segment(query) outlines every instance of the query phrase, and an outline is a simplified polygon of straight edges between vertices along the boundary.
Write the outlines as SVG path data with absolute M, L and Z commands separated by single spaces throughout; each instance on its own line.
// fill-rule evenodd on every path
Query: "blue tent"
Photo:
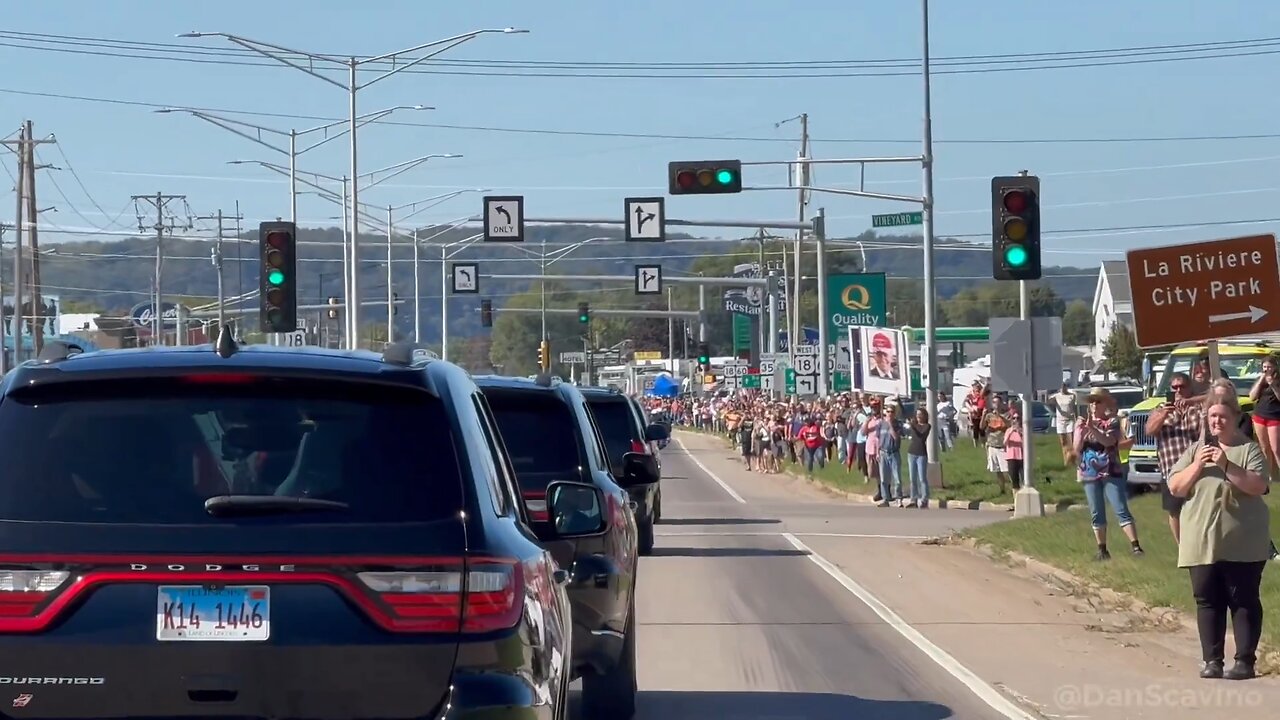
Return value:
M 654 378 L 652 387 L 646 390 L 645 394 L 649 396 L 672 398 L 680 394 L 680 384 L 667 374 L 659 374 Z

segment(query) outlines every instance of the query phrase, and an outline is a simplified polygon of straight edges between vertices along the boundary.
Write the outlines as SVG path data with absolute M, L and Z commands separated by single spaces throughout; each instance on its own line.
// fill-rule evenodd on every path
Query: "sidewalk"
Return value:
M 884 529 L 897 527 L 903 536 L 927 534 L 913 531 L 924 525 L 943 526 L 995 521 L 1006 514 L 947 510 L 905 510 L 875 507 L 835 499 L 794 478 L 748 473 L 717 438 L 681 432 L 680 441 L 704 465 L 750 502 L 768 499 L 770 508 L 787 526 L 802 524 L 806 509 L 817 500 L 848 509 L 839 524 L 850 533 L 803 537 L 803 542 L 898 615 L 901 619 L 968 669 L 1037 716 L 1064 718 L 1097 718 L 1123 720 L 1142 718 L 1194 718 L 1246 720 L 1276 717 L 1280 701 L 1280 680 L 1267 677 L 1245 682 L 1208 681 L 1197 678 L 1199 650 L 1194 631 L 1158 629 L 1132 612 L 1110 610 L 1095 598 L 1070 596 L 1023 572 L 1006 568 L 967 548 L 892 537 Z M 866 526 L 878 532 L 847 537 Z M 784 505 L 778 494 L 791 495 L 791 506 Z M 767 495 L 761 485 L 776 485 Z

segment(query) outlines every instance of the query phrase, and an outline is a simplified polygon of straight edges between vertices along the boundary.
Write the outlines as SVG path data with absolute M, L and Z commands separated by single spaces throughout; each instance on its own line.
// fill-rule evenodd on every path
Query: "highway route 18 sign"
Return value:
M 1280 274 L 1275 235 L 1268 234 L 1128 251 L 1126 256 L 1137 345 L 1143 348 L 1228 338 L 1236 336 L 1280 331 Z

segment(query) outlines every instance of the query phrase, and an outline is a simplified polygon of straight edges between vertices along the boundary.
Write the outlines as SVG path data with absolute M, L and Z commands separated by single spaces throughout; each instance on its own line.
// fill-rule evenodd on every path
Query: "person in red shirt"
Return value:
M 810 415 L 807 419 L 799 434 L 799 438 L 804 446 L 804 459 L 807 475 L 812 478 L 815 460 L 819 468 L 825 467 L 827 441 L 823 436 L 822 431 L 815 416 Z

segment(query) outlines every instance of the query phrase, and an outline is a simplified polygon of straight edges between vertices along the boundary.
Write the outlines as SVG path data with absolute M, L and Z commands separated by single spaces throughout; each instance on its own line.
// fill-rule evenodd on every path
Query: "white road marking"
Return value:
M 947 672 L 966 686 L 980 699 L 994 710 L 1010 720 L 1036 720 L 1036 717 L 1021 708 L 979 677 L 955 658 L 928 639 L 866 589 L 847 575 L 834 564 L 815 552 L 791 533 L 782 533 L 783 537 L 798 550 L 805 553 L 807 558 L 860 600 L 887 624 L 920 650 Z
M 783 536 L 790 534 L 799 537 L 817 537 L 838 538 L 922 540 L 928 539 L 933 536 L 919 535 L 877 534 L 802 532 L 789 533 L 761 531 L 696 532 L 658 532 L 655 537 L 716 537 Z M 713 521 L 707 525 L 715 525 Z
M 691 461 L 735 500 L 742 504 L 746 504 L 746 500 L 739 495 L 735 490 L 708 468 L 699 460 L 690 453 L 680 438 L 675 438 L 677 444 L 680 448 Z

